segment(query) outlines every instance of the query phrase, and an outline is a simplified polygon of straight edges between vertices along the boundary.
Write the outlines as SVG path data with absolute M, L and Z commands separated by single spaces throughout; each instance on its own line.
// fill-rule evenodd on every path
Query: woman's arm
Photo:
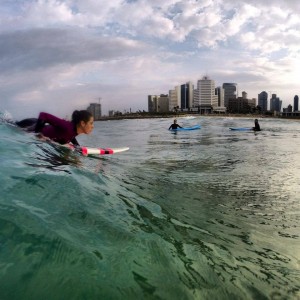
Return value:
M 74 137 L 71 141 L 72 144 L 76 146 L 80 146 L 76 138 Z
M 45 125 L 47 123 L 53 126 L 58 127 L 64 128 L 67 121 L 66 121 L 48 113 L 42 112 L 39 115 L 36 126 L 35 127 L 35 133 L 40 132 Z

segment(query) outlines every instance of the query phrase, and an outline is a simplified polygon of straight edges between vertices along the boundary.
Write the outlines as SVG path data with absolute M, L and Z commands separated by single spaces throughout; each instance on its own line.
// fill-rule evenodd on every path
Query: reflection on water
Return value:
M 230 132 L 229 127 L 249 127 L 253 119 L 196 117 L 185 119 L 177 118 L 182 126 L 201 124 L 201 130 L 172 133 L 168 131 L 170 119 L 131 120 L 96 122 L 92 136 L 80 136 L 80 143 L 94 147 L 116 147 L 129 146 L 130 150 L 123 154 L 102 157 L 98 159 L 80 156 L 68 150 L 53 147 L 47 144 L 32 142 L 31 138 L 2 125 L 0 147 L 2 158 L 0 213 L 0 299 L 237 299 L 298 299 L 300 289 L 299 258 L 299 166 L 300 132 L 297 122 L 272 119 L 261 119 L 262 132 Z M 15 138 L 9 139 L 13 131 Z
M 32 162 L 27 163 L 29 166 L 41 168 L 48 168 L 54 171 L 63 171 L 69 173 L 71 172 L 63 167 L 67 166 L 72 165 L 80 167 L 81 163 L 80 158 L 75 153 L 68 149 L 64 149 L 63 147 L 56 146 L 52 146 L 45 143 L 37 143 L 36 146 L 41 151 L 38 151 L 32 155 Z

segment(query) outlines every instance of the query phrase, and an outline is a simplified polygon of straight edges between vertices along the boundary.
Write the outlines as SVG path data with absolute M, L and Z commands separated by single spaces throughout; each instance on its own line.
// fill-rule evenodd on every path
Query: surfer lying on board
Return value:
M 255 119 L 254 123 L 255 125 L 252 129 L 255 131 L 261 131 L 260 126 L 258 122 L 258 119 Z
M 170 125 L 169 130 L 172 129 L 183 128 L 181 126 L 177 124 L 177 120 L 175 119 L 173 124 Z
M 86 110 L 75 110 L 72 115 L 72 121 L 68 121 L 57 117 L 53 115 L 43 112 L 40 113 L 38 119 L 34 118 L 25 119 L 15 123 L 20 127 L 25 129 L 25 130 L 41 134 L 41 138 L 48 138 L 60 144 L 64 144 L 71 143 L 75 145 L 79 145 L 75 137 L 80 134 L 90 134 L 94 127 L 94 120 L 92 114 Z

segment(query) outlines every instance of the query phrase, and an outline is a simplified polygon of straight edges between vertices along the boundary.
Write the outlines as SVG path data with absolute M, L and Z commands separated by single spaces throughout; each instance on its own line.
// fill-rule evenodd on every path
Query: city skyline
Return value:
M 180 84 L 169 90 L 169 93 L 164 91 L 154 95 L 148 95 L 148 110 L 149 108 L 149 98 L 157 99 L 163 97 L 168 96 L 170 104 L 169 105 L 169 111 L 173 111 L 175 107 L 185 110 L 187 108 L 185 104 L 181 103 L 178 97 L 182 98 L 180 90 L 184 87 L 184 91 L 192 89 L 192 99 L 189 100 L 188 108 L 194 110 L 198 107 L 211 106 L 215 108 L 222 108 L 222 112 L 227 112 L 229 108 L 228 101 L 234 94 L 236 99 L 240 98 L 247 99 L 251 106 L 259 106 L 262 112 L 271 111 L 276 111 L 280 112 L 288 107 L 292 107 L 294 111 L 298 111 L 298 107 L 297 103 L 299 96 L 295 95 L 290 103 L 289 101 L 284 108 L 282 105 L 282 100 L 279 95 L 272 91 L 268 92 L 264 90 L 258 93 L 257 97 L 248 97 L 248 92 L 239 88 L 238 83 L 227 83 L 227 82 L 217 86 L 214 79 L 207 75 L 205 75 L 195 83 L 192 81 Z M 278 102 L 274 108 L 274 101 Z M 203 95 L 199 96 L 199 91 Z M 220 97 L 219 93 L 224 95 Z M 227 110 L 224 111 L 224 105 Z M 213 99 L 214 95 L 217 99 Z M 221 100 L 221 104 L 217 102 Z M 186 99 L 186 96 L 182 97 Z M 200 86 L 204 84 L 204 86 Z
M 214 79 L 216 86 L 232 82 L 238 84 L 240 91 L 247 91 L 249 98 L 257 98 L 262 91 L 277 94 L 283 102 L 282 107 L 293 105 L 294 96 L 300 94 L 300 54 L 299 49 L 300 35 L 300 2 L 295 0 L 267 0 L 262 2 L 258 0 L 238 1 L 215 0 L 187 1 L 168 0 L 164 1 L 120 0 L 101 1 L 101 5 L 95 0 L 78 1 L 72 0 L 27 0 L 23 1 L 2 1 L 0 5 L 0 40 L 1 44 L 0 61 L 0 111 L 7 111 L 15 118 L 35 117 L 42 110 L 62 117 L 71 114 L 74 109 L 84 109 L 100 97 L 104 115 L 110 110 L 147 110 L 147 95 L 160 93 L 180 84 L 202 78 L 207 75 Z

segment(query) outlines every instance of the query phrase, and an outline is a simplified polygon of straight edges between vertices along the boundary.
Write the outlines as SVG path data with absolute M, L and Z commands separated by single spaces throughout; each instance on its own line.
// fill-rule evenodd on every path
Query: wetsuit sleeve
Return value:
M 53 126 L 58 127 L 64 128 L 65 127 L 65 123 L 66 121 L 55 116 L 44 112 L 41 112 L 39 115 L 37 123 L 35 128 L 35 132 L 40 132 L 45 125 L 47 123 Z
M 80 145 L 75 137 L 71 140 L 71 142 L 73 145 L 80 146 Z
M 20 121 L 15 122 L 16 125 L 22 128 L 27 128 L 33 126 L 35 126 L 37 122 L 37 119 L 35 118 L 26 118 L 28 119 L 24 119 Z
M 45 125 L 45 122 L 40 119 L 38 119 L 36 123 L 34 131 L 36 132 L 34 133 L 38 133 L 41 132 L 41 131 Z

